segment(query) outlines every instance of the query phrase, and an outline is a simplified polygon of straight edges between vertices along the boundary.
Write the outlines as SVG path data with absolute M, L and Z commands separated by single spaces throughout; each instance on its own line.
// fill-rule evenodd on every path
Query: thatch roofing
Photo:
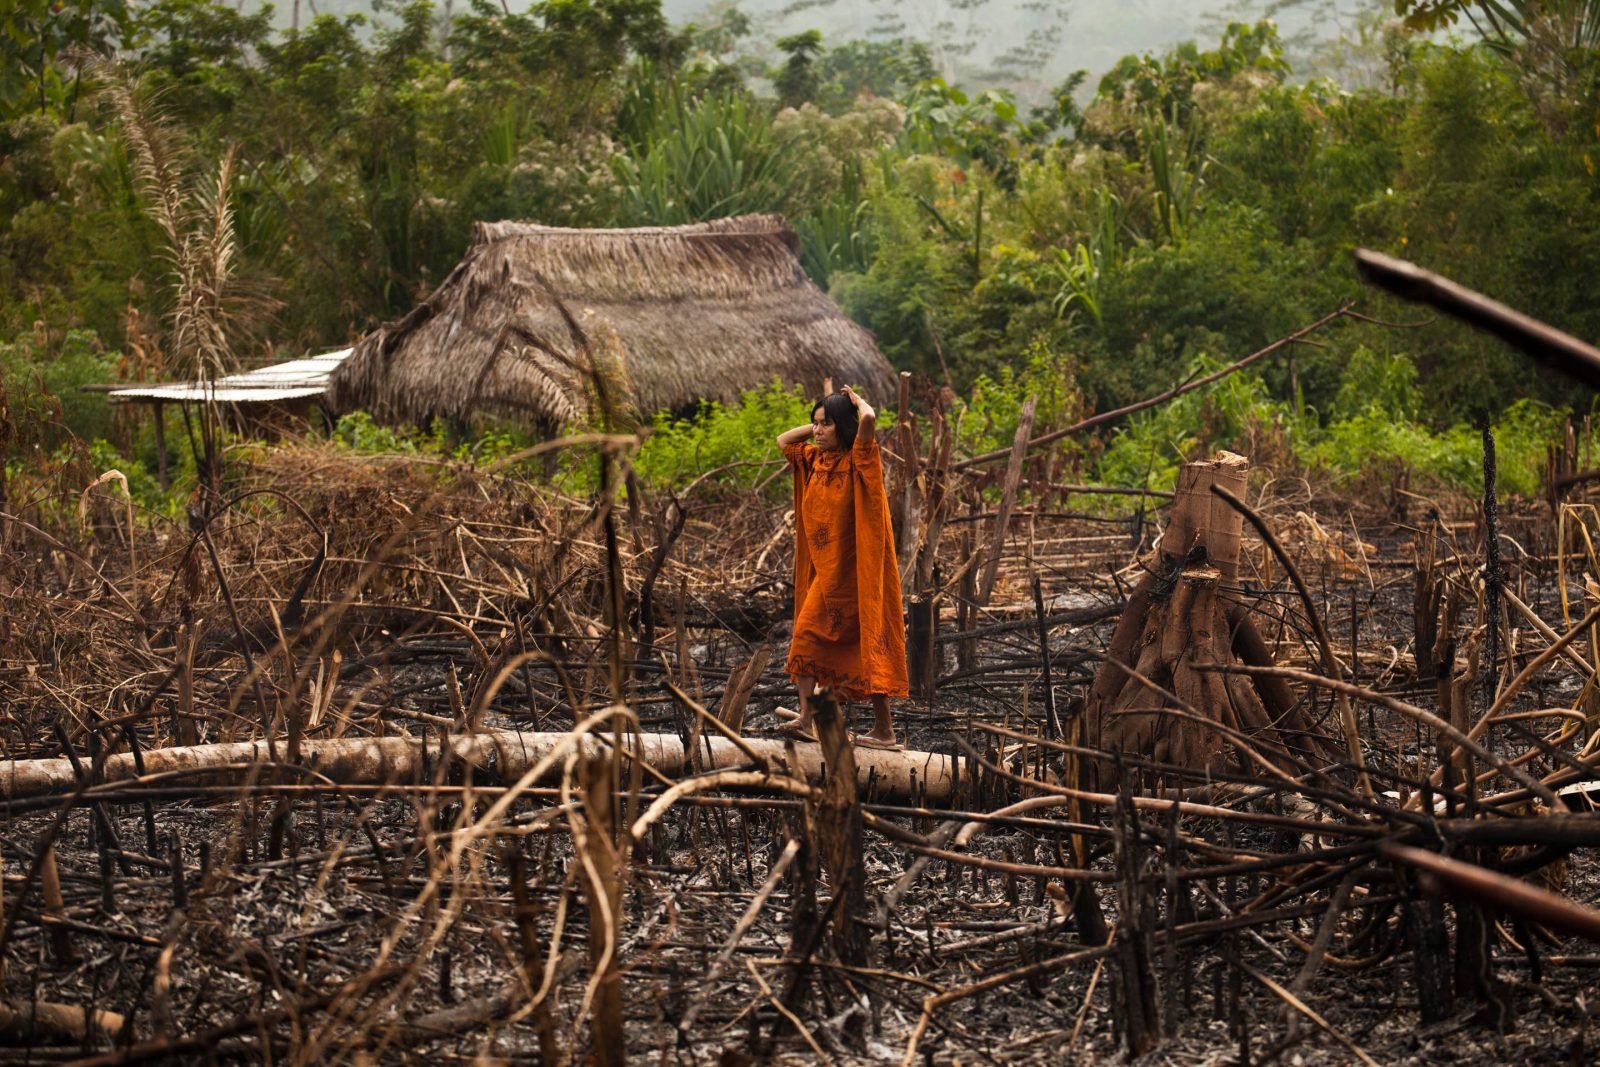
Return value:
M 803 273 L 794 232 L 780 216 L 753 215 L 675 227 L 583 230 L 508 222 L 476 223 L 465 258 L 421 306 L 363 340 L 331 378 L 329 397 L 335 410 L 364 409 L 380 421 L 413 422 L 487 414 L 554 431 L 584 416 L 592 377 L 579 335 L 585 335 L 612 392 L 622 391 L 639 414 L 691 409 L 701 398 L 728 402 L 777 378 L 818 392 L 825 378 L 862 388 L 873 401 L 889 400 L 896 375 L 867 332 L 849 320 Z

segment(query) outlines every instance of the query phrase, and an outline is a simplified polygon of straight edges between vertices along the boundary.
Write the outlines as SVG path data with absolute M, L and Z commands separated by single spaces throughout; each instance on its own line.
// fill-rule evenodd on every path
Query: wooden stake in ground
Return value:
M 996 516 L 995 524 L 977 593 L 977 603 L 982 606 L 987 606 L 995 584 L 1004 548 L 1010 515 L 1015 501 L 1037 406 L 1037 395 L 1029 395 L 1021 410 L 1003 484 L 1002 496 Z
M 861 919 L 865 911 L 863 819 L 856 783 L 855 747 L 849 738 L 840 709 L 829 693 L 816 702 L 815 714 L 819 740 L 826 765 L 826 776 L 819 797 L 807 803 L 816 805 L 813 822 L 818 832 L 820 859 L 838 900 L 831 908 L 832 916 L 829 926 L 835 955 L 844 963 L 859 966 L 868 963 Z
M 613 771 L 609 752 L 581 763 L 584 810 L 581 833 L 573 833 L 582 868 L 580 881 L 589 910 L 589 953 L 591 976 L 586 996 L 592 1004 L 591 1021 L 592 1061 L 599 1067 L 622 1067 L 625 1061 L 620 955 L 623 923 L 621 873 L 618 853 L 612 842 L 614 820 Z
M 1255 759 L 1287 766 L 1289 750 L 1303 747 L 1311 726 L 1285 687 L 1262 687 L 1243 677 L 1204 669 L 1212 665 L 1269 660 L 1266 646 L 1247 614 L 1237 609 L 1238 565 L 1243 519 L 1210 491 L 1215 483 L 1242 495 L 1248 474 L 1248 459 L 1224 451 L 1211 460 L 1187 464 L 1181 473 L 1170 520 L 1154 562 L 1131 596 L 1090 693 L 1085 713 L 1088 745 L 1199 770 L 1220 766 L 1229 729 L 1247 737 Z

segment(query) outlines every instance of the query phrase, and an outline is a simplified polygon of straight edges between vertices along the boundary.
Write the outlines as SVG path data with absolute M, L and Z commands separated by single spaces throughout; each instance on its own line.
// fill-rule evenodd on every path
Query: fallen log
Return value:
M 89 1041 L 114 1041 L 121 1035 L 126 1025 L 126 1018 L 118 1013 L 75 1005 L 40 1001 L 0 1002 L 0 1045 L 71 1044 Z
M 310 739 L 301 742 L 301 768 L 318 780 L 339 784 L 374 784 L 422 781 L 424 771 L 444 759 L 488 771 L 507 782 L 515 782 L 560 745 L 573 741 L 570 733 L 491 730 L 439 740 L 407 735 L 376 738 Z M 204 777 L 208 784 L 239 782 L 269 766 L 290 766 L 273 760 L 265 740 L 144 750 L 142 774 L 130 752 L 108 756 L 97 776 L 96 785 L 151 778 Z M 854 753 L 859 787 L 871 781 L 879 797 L 943 802 L 950 799 L 953 785 L 950 757 L 939 753 L 859 749 Z M 823 758 L 818 744 L 759 738 L 739 739 L 707 735 L 700 739 L 696 756 L 700 771 L 740 768 L 762 760 L 807 780 L 823 774 Z M 67 758 L 0 762 L 0 803 L 75 793 L 82 784 Z M 636 740 L 624 737 L 624 749 L 667 778 L 694 772 L 678 735 L 642 734 Z M 578 741 L 585 753 L 597 753 L 606 742 L 591 733 Z M 560 759 L 550 777 L 559 778 Z

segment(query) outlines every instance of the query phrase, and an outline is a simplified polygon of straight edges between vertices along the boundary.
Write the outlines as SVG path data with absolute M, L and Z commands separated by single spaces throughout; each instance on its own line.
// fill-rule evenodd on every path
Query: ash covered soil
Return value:
M 129 789 L 96 806 L 11 808 L 0 832 L 4 869 L 4 1003 L 40 1001 L 120 1014 L 129 1024 L 120 1037 L 7 1036 L 0 1054 L 7 1062 L 579 1062 L 595 1058 L 593 960 L 615 958 L 627 1058 L 648 1063 L 1122 1063 L 1132 1042 L 1150 1046 L 1134 1063 L 1584 1064 L 1598 1061 L 1588 1016 L 1600 996 L 1600 952 L 1589 942 L 1500 910 L 1470 908 L 1488 963 L 1462 963 L 1462 907 L 1356 836 L 1334 832 L 1355 793 L 1350 768 L 1332 768 L 1318 796 L 1210 794 L 1204 802 L 1249 813 L 1329 821 L 1326 836 L 1220 815 L 1131 811 L 1117 805 L 1039 808 L 952 843 L 964 816 L 869 794 L 862 848 L 865 905 L 856 920 L 865 955 L 845 963 L 820 926 L 834 916 L 831 879 L 794 862 L 732 941 L 790 840 L 806 836 L 800 800 L 732 790 L 680 803 L 634 849 L 617 852 L 622 912 L 608 925 L 583 886 L 594 852 L 576 849 L 572 797 L 550 787 L 519 799 L 499 833 L 456 847 L 502 785 L 445 765 L 423 781 L 325 791 L 274 785 Z M 908 748 L 959 756 L 964 782 L 952 807 L 982 816 L 1040 793 L 983 765 L 1058 785 L 1068 778 L 1062 752 L 1014 741 L 993 727 L 1039 738 L 1049 715 L 1028 573 L 1040 573 L 1047 616 L 1101 617 L 1047 625 L 1057 717 L 1077 714 L 1136 572 L 1126 531 L 1042 521 L 1009 549 L 999 595 L 972 623 L 988 630 L 963 652 L 946 604 L 938 696 L 896 708 Z M 1438 708 L 1436 679 L 1418 676 L 1414 649 L 1419 540 L 1414 528 L 1372 523 L 1363 537 L 1290 542 L 1350 679 L 1427 709 Z M 780 561 L 676 606 L 689 638 L 631 666 L 629 699 L 647 730 L 684 731 L 692 718 L 661 684 L 667 673 L 706 702 L 764 635 L 781 649 L 753 692 L 743 732 L 767 736 L 794 697 L 780 669 L 785 591 Z M 418 625 L 368 640 L 398 651 L 342 677 L 342 692 L 391 732 L 439 735 L 482 669 L 457 629 Z M 1419 770 L 1437 765 L 1437 737 L 1391 709 L 1360 707 L 1358 723 L 1383 810 L 1397 810 Z M 538 663 L 489 703 L 484 725 L 558 730 L 573 722 L 563 694 L 590 684 Z M 1280 663 L 1309 668 L 1316 659 L 1300 605 L 1278 568 L 1256 567 L 1243 586 Z M 1564 622 L 1555 566 L 1530 516 L 1506 585 L 1558 632 Z M 1510 709 L 1578 708 L 1583 733 L 1562 742 L 1568 763 L 1593 734 L 1589 687 L 1574 665 L 1556 662 Z M 1580 904 L 1600 906 L 1600 872 L 1593 848 L 1581 847 L 1527 878 Z M 1471 525 L 1455 524 L 1435 546 L 1465 598 L 1457 624 L 1466 645 L 1475 634 Z M 1434 820 L 1369 817 L 1387 835 L 1437 852 L 1450 838 L 1432 827 L 1475 812 L 1439 799 Z M 1506 651 L 1514 668 L 1547 642 L 1513 617 Z M 594 635 L 568 634 L 574 673 L 597 670 Z M 40 877 L 44 844 L 52 842 L 61 906 L 45 902 Z M 1538 746 L 1508 727 L 1487 742 L 1512 756 Z M 221 660 L 218 692 L 242 689 L 241 665 Z M 1314 721 L 1332 729 L 1333 700 L 1308 692 Z M 1527 765 L 1541 774 L 1560 769 L 1564 755 L 1537 751 Z M 1477 851 L 1471 859 L 1514 869 L 1518 855 Z M 845 708 L 858 731 L 870 724 L 867 708 Z M 1112 937 L 1097 947 L 1090 909 Z M 57 752 L 44 734 L 28 756 Z

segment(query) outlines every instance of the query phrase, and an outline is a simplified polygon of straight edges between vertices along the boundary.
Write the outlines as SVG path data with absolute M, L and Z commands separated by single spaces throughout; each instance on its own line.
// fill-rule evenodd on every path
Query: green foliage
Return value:
M 1315 413 L 1274 399 L 1264 379 L 1250 371 L 1235 374 L 1206 389 L 1191 392 L 1156 410 L 1135 416 L 1115 433 L 1094 471 L 1103 484 L 1170 489 L 1182 464 L 1226 448 L 1282 465 L 1288 463 L 1318 474 L 1375 487 L 1385 485 L 1402 470 L 1418 485 L 1435 485 L 1468 492 L 1481 491 L 1483 454 L 1480 431 L 1464 422 L 1433 430 L 1420 420 L 1425 407 L 1412 360 L 1403 355 L 1382 356 L 1363 347 L 1353 351 L 1325 423 Z M 1559 435 L 1565 414 L 1538 401 L 1523 399 L 1513 402 L 1494 422 L 1500 496 L 1538 494 L 1549 444 Z M 1202 357 L 1191 366 L 1192 375 L 1218 370 L 1218 362 Z
M 196 480 L 192 455 L 186 449 L 178 451 L 178 469 L 167 490 L 162 490 L 153 461 L 147 464 L 142 457 L 130 456 L 104 438 L 92 440 L 88 449 L 88 460 L 96 475 L 113 470 L 120 471 L 127 480 L 127 491 L 140 511 L 175 520 L 183 515 L 187 500 Z
M 768 388 L 745 393 L 736 407 L 709 403 L 691 420 L 659 415 L 635 459 L 635 469 L 649 486 L 681 489 L 692 480 L 719 468 L 728 468 L 719 483 L 744 488 L 767 484 L 773 493 L 788 492 L 787 483 L 771 481 L 774 462 L 781 459 L 773 442 L 781 432 L 809 422 L 813 400 L 798 385 L 791 391 L 775 380 Z
M 330 440 L 354 452 L 369 455 L 416 455 L 469 466 L 489 466 L 526 450 L 536 443 L 529 431 L 492 422 L 461 432 L 438 419 L 427 429 L 390 427 L 376 422 L 363 410 L 342 415 L 335 424 Z
M 940 374 L 935 318 L 959 296 L 965 271 L 961 269 L 963 235 L 953 234 L 938 222 L 925 205 L 957 207 L 955 192 L 948 184 L 953 174 L 932 160 L 914 160 L 901 165 L 892 177 L 873 176 L 878 184 L 872 192 L 868 232 L 878 252 L 864 271 L 838 271 L 831 279 L 830 293 L 847 313 L 874 333 L 880 348 L 895 366 Z M 939 203 L 927 198 L 934 193 Z
M 905 97 L 907 115 L 902 147 L 912 153 L 945 155 L 964 165 L 982 163 L 1009 189 L 1015 186 L 1019 148 L 1015 133 L 1018 117 L 1016 102 L 1009 92 L 992 88 L 972 96 L 938 77 L 919 82 Z
M 780 105 L 784 107 L 797 107 L 816 99 L 820 86 L 820 78 L 817 69 L 817 56 L 822 50 L 822 38 L 820 32 L 814 29 L 776 40 L 776 46 L 787 58 L 781 67 L 774 72 L 773 81 Z
M 636 224 L 669 225 L 753 212 L 782 212 L 791 198 L 790 168 L 799 150 L 795 142 L 782 140 L 775 131 L 770 108 L 739 91 L 721 91 L 694 98 L 676 90 L 658 102 L 653 114 L 641 122 L 640 139 L 615 161 L 626 221 Z
M 960 445 L 965 452 L 978 454 L 1012 446 L 1022 407 L 1029 395 L 1037 397 L 1033 431 L 1035 435 L 1066 425 L 1081 414 L 1082 395 L 1078 388 L 1072 357 L 1053 350 L 1044 339 L 1036 339 L 1025 349 L 1021 372 L 1004 365 L 993 379 L 981 374 L 966 395 L 957 404 L 950 417 L 956 420 Z
M 816 63 L 818 86 L 816 98 L 828 111 L 839 111 L 854 105 L 864 97 L 894 98 L 903 94 L 919 83 L 936 77 L 931 57 L 925 44 L 898 39 L 890 40 L 855 40 L 829 49 Z
M 1203 51 L 1193 42 L 1185 42 L 1161 57 L 1149 55 L 1123 57 L 1100 81 L 1087 120 L 1090 136 L 1106 144 L 1122 135 L 1139 114 L 1149 114 L 1184 127 L 1195 114 L 1202 87 L 1224 85 L 1236 79 L 1270 83 L 1283 81 L 1290 72 L 1275 25 L 1267 20 L 1252 24 L 1229 23 L 1217 48 Z
M 1264 442 L 1296 438 L 1309 429 L 1303 418 L 1287 404 L 1273 399 L 1264 381 L 1257 375 L 1243 372 L 1226 377 L 1214 385 L 1187 393 L 1164 406 L 1131 417 L 1127 424 L 1114 432 L 1096 467 L 1096 477 L 1105 484 L 1170 490 L 1183 463 L 1223 447 L 1259 458 Z M 1224 364 L 1213 356 L 1200 355 L 1191 362 L 1186 377 L 1197 377 L 1217 370 Z
M 1161 117 L 1145 116 L 1141 122 L 1140 132 L 1154 188 L 1153 209 L 1166 240 L 1175 245 L 1183 244 L 1196 220 L 1209 162 L 1199 150 L 1197 134 L 1193 128 L 1188 131 L 1174 129 Z
M 419 436 L 416 432 L 387 426 L 376 422 L 364 411 L 354 411 L 341 416 L 334 426 L 331 439 L 355 452 L 367 454 L 417 453 Z
M 118 355 L 105 350 L 96 336 L 89 331 L 72 330 L 58 341 L 24 333 L 9 343 L 0 343 L 0 373 L 13 422 L 42 428 L 37 438 L 47 447 L 56 447 L 70 434 L 85 441 L 111 434 L 111 415 L 104 394 L 81 392 L 81 385 L 110 383 L 118 380 Z M 25 428 L 22 437 L 32 436 Z
M 1126 207 L 1115 193 L 1103 187 L 1096 191 L 1093 217 L 1086 233 L 1069 249 L 1057 249 L 1051 272 L 1060 285 L 1052 304 L 1058 317 L 1069 319 L 1078 314 L 1085 314 L 1097 326 L 1105 325 L 1100 307 L 1103 282 L 1121 266 L 1125 251 Z
M 0 337 L 93 334 L 142 371 L 172 360 L 174 295 L 163 231 L 140 213 L 138 158 L 115 127 L 101 70 L 74 57 L 115 49 L 144 72 L 143 92 L 161 97 L 182 144 L 174 179 L 188 189 L 236 144 L 236 171 L 226 198 L 238 275 L 282 299 L 270 336 L 284 351 L 342 341 L 409 310 L 457 264 L 473 221 L 518 218 L 583 227 L 678 223 L 753 211 L 784 211 L 799 233 L 803 265 L 900 367 L 922 371 L 965 396 L 967 447 L 1004 447 L 1022 397 L 1068 366 L 1076 408 L 1113 407 L 1180 382 L 1200 358 L 1236 360 L 1353 298 L 1379 318 L 1404 321 L 1414 313 L 1359 285 L 1347 253 L 1360 244 L 1408 257 L 1579 336 L 1600 338 L 1600 184 L 1600 65 L 1592 2 L 1400 2 L 1400 14 L 1464 13 L 1489 32 L 1487 45 L 1439 43 L 1378 19 L 1361 22 L 1360 64 L 1313 55 L 1314 71 L 1351 71 L 1349 83 L 1290 77 L 1283 43 L 1269 23 L 1229 25 L 1217 39 L 1116 62 L 1082 110 L 1075 75 L 1023 118 L 1011 96 L 942 80 L 927 48 L 892 39 L 824 44 L 809 33 L 783 41 L 776 98 L 757 93 L 773 42 L 748 40 L 753 22 L 730 3 L 713 8 L 702 28 L 672 32 L 656 0 L 543 0 L 514 12 L 492 0 L 456 3 L 447 22 L 437 3 L 386 4 L 381 33 L 360 17 L 317 17 L 294 32 L 215 0 L 16 2 L 0 15 Z M 1308 467 L 1340 475 L 1374 471 L 1379 448 L 1428 479 L 1471 480 L 1479 417 L 1499 419 L 1509 480 L 1552 411 L 1588 405 L 1589 396 L 1467 327 L 1442 320 L 1412 333 L 1356 324 L 1259 365 L 1259 397 L 1233 385 L 1128 426 L 1100 462 L 1113 481 L 1170 469 L 1187 450 L 1231 434 Z M 21 356 L 7 345 L 8 380 L 56 383 L 12 388 L 12 412 L 71 404 L 63 423 L 114 442 L 148 468 L 147 442 L 102 425 L 70 383 L 89 373 L 86 354 Z M 664 480 L 693 452 L 731 456 L 762 403 L 663 428 L 640 461 Z M 341 432 L 352 447 L 408 449 L 454 464 L 503 453 L 517 438 L 476 430 L 477 455 L 445 435 L 392 435 L 348 423 Z
M 801 149 L 788 154 L 792 204 L 790 216 L 802 241 L 801 258 L 811 278 L 826 289 L 836 271 L 866 271 L 878 252 L 871 223 L 871 171 L 884 165 L 903 126 L 904 110 L 892 101 L 864 98 L 838 114 L 830 114 L 811 105 L 781 110 L 774 119 L 774 128 L 784 143 Z
M 134 32 L 134 12 L 127 0 L 8 0 L 0 9 L 0 115 L 8 120 L 29 109 L 42 115 L 53 111 L 73 121 L 82 86 L 81 79 L 59 65 L 65 50 L 76 49 L 88 54 L 109 55 Z
M 1487 43 L 1498 51 L 1509 53 L 1545 37 L 1554 37 L 1556 45 L 1578 50 L 1600 48 L 1600 5 L 1591 0 L 1394 0 L 1395 13 L 1404 19 L 1407 25 L 1420 30 L 1434 30 L 1456 24 L 1464 15 L 1484 36 Z
M 1030 110 L 1028 134 L 1030 140 L 1043 141 L 1060 132 L 1076 133 L 1083 122 L 1084 114 L 1077 100 L 1078 93 L 1090 73 L 1086 70 L 1077 70 L 1051 90 L 1046 103 L 1036 106 Z

